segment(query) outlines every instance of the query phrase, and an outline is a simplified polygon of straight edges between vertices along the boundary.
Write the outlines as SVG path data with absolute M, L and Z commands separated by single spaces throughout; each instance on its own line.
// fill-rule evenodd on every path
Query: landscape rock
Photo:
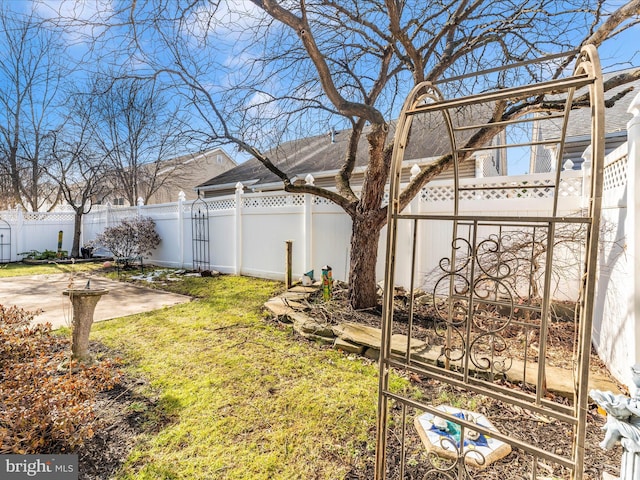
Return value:
M 318 343 L 322 345 L 333 345 L 334 339 L 332 338 L 325 337 L 318 335 L 306 333 L 301 332 L 296 330 L 298 334 L 299 334 L 303 337 L 311 341 Z
M 325 324 L 321 324 L 311 320 L 308 320 L 304 322 L 295 322 L 294 320 L 294 325 L 305 333 L 312 334 L 333 339 L 336 338 L 330 325 Z
M 286 303 L 280 298 L 276 297 L 271 299 L 264 304 L 264 307 L 272 314 L 282 321 L 284 320 L 282 317 L 288 317 L 288 315 L 294 312 L 293 308 Z M 290 324 L 290 320 L 287 318 L 287 320 Z
M 380 329 L 350 322 L 346 322 L 339 325 L 333 326 L 333 333 L 340 338 L 347 341 L 365 346 L 379 349 L 381 344 L 381 331 Z
M 346 322 L 336 325 L 319 322 L 307 315 L 308 306 L 301 302 L 320 286 L 316 284 L 313 288 L 298 286 L 265 303 L 265 307 L 281 321 L 293 323 L 294 330 L 304 338 L 327 345 L 332 345 L 336 348 L 345 352 L 358 354 L 375 361 L 379 360 L 382 334 L 381 329 L 353 322 Z M 410 347 L 412 361 L 430 365 L 444 365 L 445 359 L 442 346 L 432 346 L 421 340 L 412 337 Z M 563 368 L 546 366 L 547 388 L 552 392 L 569 398 L 573 395 L 572 375 Z M 619 387 L 604 375 L 592 372 L 589 379 L 590 388 L 606 391 L 619 392 Z M 408 337 L 402 334 L 394 334 L 391 338 L 391 354 L 395 357 L 406 357 Z M 522 382 L 523 362 L 512 358 L 510 367 L 504 375 L 510 381 L 515 383 Z M 526 383 L 536 384 L 537 364 L 528 361 Z M 449 360 L 449 367 L 455 371 L 461 371 L 463 363 L 459 360 Z M 432 302 L 432 294 L 424 293 L 419 296 L 419 301 Z M 471 367 L 473 375 L 485 376 L 491 373 Z M 461 358 L 461 352 L 454 351 L 450 354 L 454 358 Z M 436 298 L 436 303 L 443 304 L 443 300 Z M 421 291 L 413 291 L 417 296 Z M 499 372 L 495 375 L 503 375 Z
M 360 355 L 364 352 L 365 348 L 364 346 L 355 344 L 347 341 L 340 338 L 335 338 L 334 345 L 333 343 L 335 349 L 340 350 L 347 353 L 354 353 Z
M 380 350 L 378 349 L 371 348 L 367 348 L 364 353 L 364 357 L 367 358 L 371 360 L 378 361 L 380 356 Z
M 298 291 L 289 290 L 280 295 L 280 298 L 286 299 L 288 301 L 299 301 L 308 299 L 309 295 L 309 293 Z

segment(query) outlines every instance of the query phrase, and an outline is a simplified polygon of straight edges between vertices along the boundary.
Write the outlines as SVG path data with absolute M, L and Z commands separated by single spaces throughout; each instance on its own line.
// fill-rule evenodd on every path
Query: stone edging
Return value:
M 350 322 L 334 325 L 319 322 L 303 312 L 305 306 L 300 302 L 308 299 L 318 288 L 318 285 L 310 286 L 297 285 L 264 303 L 265 308 L 281 322 L 291 324 L 294 330 L 303 337 L 335 348 L 344 352 L 357 354 L 375 360 L 379 359 L 381 340 L 381 329 Z M 550 392 L 569 398 L 573 396 L 574 387 L 571 373 L 559 367 L 546 366 L 547 380 L 547 387 Z M 421 362 L 434 365 L 442 362 L 442 352 L 440 347 L 432 347 L 417 339 L 411 339 L 410 351 L 412 357 Z M 589 390 L 593 389 L 621 393 L 617 384 L 601 374 L 592 372 L 589 378 Z M 406 356 L 408 339 L 406 335 L 394 334 L 391 340 L 392 355 Z M 508 380 L 515 383 L 523 382 L 522 373 L 525 367 L 520 360 L 513 360 L 512 366 L 506 375 Z M 536 384 L 537 364 L 528 361 L 527 372 L 527 382 Z

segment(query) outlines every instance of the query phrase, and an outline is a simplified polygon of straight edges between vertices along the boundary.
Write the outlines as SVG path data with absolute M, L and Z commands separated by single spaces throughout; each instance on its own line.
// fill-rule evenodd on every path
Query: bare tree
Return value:
M 57 131 L 52 134 L 53 142 L 51 155 L 52 163 L 51 167 L 47 172 L 52 181 L 58 185 L 62 196 L 75 213 L 73 241 L 70 256 L 77 259 L 80 255 L 80 245 L 82 222 L 83 215 L 90 212 L 94 202 L 102 198 L 109 188 L 109 184 L 105 181 L 108 169 L 105 159 L 99 152 L 96 140 L 96 134 L 93 122 L 93 116 L 98 97 L 93 92 L 85 93 L 76 93 L 69 96 L 70 103 L 64 124 Z
M 124 197 L 131 205 L 135 205 L 139 197 L 146 199 L 162 188 L 178 182 L 183 174 L 182 165 L 164 161 L 174 157 L 180 153 L 179 125 L 180 117 L 170 105 L 155 82 L 138 79 L 105 77 L 97 79 L 94 87 L 95 107 L 92 115 L 94 135 L 101 153 L 109 167 L 109 176 L 113 178 L 112 184 L 113 190 Z
M 60 62 L 62 51 L 54 31 L 46 28 L 34 14 L 18 14 L 4 7 L 0 12 L 0 57 L 0 155 L 0 173 L 10 187 L 9 197 L 13 203 L 34 211 L 44 208 L 53 208 L 59 200 L 59 192 L 55 183 L 48 182 L 44 173 L 48 167 L 52 142 L 51 133 L 54 129 L 56 103 L 64 70 Z
M 459 0 L 446 2 L 379 0 L 365 2 L 324 0 L 292 2 L 265 0 L 237 2 L 147 0 L 134 2 L 119 19 L 127 18 L 131 28 L 121 37 L 132 58 L 148 69 L 137 69 L 135 76 L 163 79 L 200 115 L 200 126 L 191 125 L 190 135 L 201 136 L 207 142 L 230 142 L 251 155 L 282 180 L 285 191 L 315 194 L 337 203 L 352 219 L 349 300 L 356 309 L 376 304 L 375 270 L 380 233 L 388 216 L 383 201 L 393 145 L 388 129 L 408 91 L 423 80 L 431 81 L 570 50 L 586 44 L 599 45 L 638 22 L 640 0 L 631 1 L 611 13 L 606 10 L 608 3 L 582 0 L 493 2 Z M 295 184 L 285 167 L 267 153 L 283 141 L 319 133 L 323 127 L 339 124 L 349 133 L 342 166 L 335 178 L 335 189 Z M 554 107 L 543 96 L 498 104 L 485 120 L 502 121 Z M 453 157 L 447 154 L 421 171 L 401 193 L 401 207 L 405 207 L 426 183 L 451 166 Z M 576 56 L 571 53 L 562 64 L 547 65 L 544 70 L 524 69 L 522 83 L 559 78 Z M 505 86 L 511 79 L 496 75 L 456 84 L 457 94 Z M 351 182 L 359 151 L 365 149 L 368 161 L 360 194 L 355 192 Z M 466 142 L 469 149 L 486 144 L 500 131 L 499 125 L 481 130 Z M 624 83 L 638 77 L 638 73 L 612 79 L 609 85 Z

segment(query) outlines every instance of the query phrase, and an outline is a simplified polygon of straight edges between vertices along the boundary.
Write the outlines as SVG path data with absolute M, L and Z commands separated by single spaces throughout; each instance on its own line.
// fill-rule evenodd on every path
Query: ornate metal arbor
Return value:
M 0 219 L 0 263 L 7 263 L 11 261 L 11 227 L 9 223 L 4 220 Z
M 210 270 L 209 230 L 209 217 L 207 204 L 198 194 L 198 199 L 193 202 L 191 209 L 192 243 L 192 247 L 193 269 L 199 272 Z
M 391 168 L 379 392 L 375 479 L 410 479 L 480 479 L 480 472 L 495 468 L 492 445 L 514 451 L 527 461 L 516 478 L 583 478 L 590 350 L 604 150 L 603 98 L 600 65 L 595 47 L 581 49 L 573 74 L 562 79 L 502 89 L 462 98 L 444 99 L 439 84 L 424 83 L 415 87 L 405 102 L 397 127 Z M 410 141 L 412 125 L 429 116 L 437 119 L 448 134 L 448 153 L 452 159 L 454 184 L 449 211 L 434 214 L 400 212 L 400 185 L 404 154 Z M 555 177 L 542 183 L 525 179 L 498 187 L 509 198 L 535 199 L 537 209 L 516 216 L 474 211 L 474 199 L 487 198 L 492 192 L 460 181 L 461 162 L 473 154 L 525 148 L 534 149 L 547 148 L 537 153 L 555 156 Z M 568 215 L 560 205 L 568 184 L 561 170 L 567 130 L 578 99 L 590 108 L 592 160 L 590 185 L 581 186 L 588 191 L 588 207 Z M 574 289 L 577 297 L 570 359 L 554 356 L 549 333 L 558 326 L 557 311 L 563 291 Z M 543 98 L 557 107 L 553 113 L 527 115 L 507 121 L 490 116 L 498 103 L 513 105 L 531 98 Z M 408 298 L 402 319 L 394 296 L 397 260 L 399 255 L 408 254 L 413 268 Z M 494 142 L 501 130 L 537 125 L 543 122 L 557 133 L 551 137 L 520 138 L 513 142 Z M 440 259 L 431 264 L 416 255 L 416 243 L 436 236 L 449 239 Z M 426 392 L 421 388 L 397 390 L 390 381 L 392 369 L 439 387 Z M 553 395 L 549 386 L 560 376 L 570 379 L 571 395 Z M 544 431 L 550 424 L 562 426 L 568 434 L 550 441 Z M 398 230 L 412 231 L 411 245 L 400 247 Z M 479 148 L 469 148 L 470 142 L 481 137 L 488 140 Z M 532 66 L 530 62 L 478 74 Z M 478 122 L 474 112 L 489 113 L 487 122 Z M 517 433 L 513 422 L 520 422 L 527 434 Z M 428 325 L 432 334 L 426 337 L 418 324 Z M 429 313 L 418 313 L 427 304 Z

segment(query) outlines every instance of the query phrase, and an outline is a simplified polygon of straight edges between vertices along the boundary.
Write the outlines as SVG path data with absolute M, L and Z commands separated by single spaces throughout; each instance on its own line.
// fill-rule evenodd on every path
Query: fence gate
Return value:
M 387 268 L 385 276 L 375 479 L 588 479 L 584 472 L 589 363 L 604 149 L 602 80 L 596 49 L 588 47 L 579 52 L 573 75 L 541 83 L 513 86 L 447 101 L 442 92 L 456 92 L 456 82 L 499 74 L 503 85 L 516 85 L 520 68 L 530 73 L 554 64 L 552 57 L 479 73 L 473 78 L 462 77 L 418 85 L 406 100 L 397 126 L 391 171 L 387 241 Z M 426 141 L 435 143 L 448 135 L 446 150 L 453 162 L 454 186 L 450 193 L 450 211 L 443 214 L 413 214 L 401 210 L 400 180 L 404 153 L 408 146 L 411 128 L 432 132 Z M 510 183 L 493 190 L 459 187 L 461 162 L 494 160 L 506 151 L 555 159 L 555 181 Z M 592 159 L 581 167 L 592 178 L 581 185 L 570 184 L 562 176 L 565 139 L 577 103 L 590 108 Z M 522 199 L 522 216 L 504 216 L 474 211 L 474 199 Z M 572 188 L 590 189 L 590 203 L 574 215 L 557 215 L 563 192 Z M 411 287 L 403 297 L 396 292 L 395 265 L 401 259 L 412 262 Z M 429 264 L 415 252 L 419 241 L 438 252 L 439 261 Z M 527 100 L 545 98 L 545 112 L 526 107 Z M 396 371 L 413 381 L 410 388 L 390 380 Z M 508 119 L 495 113 L 521 108 L 522 115 Z M 399 244 L 398 231 L 402 229 L 412 240 L 407 244 Z
M 207 203 L 199 196 L 197 200 L 193 202 L 191 209 L 192 241 L 193 269 L 200 272 L 210 270 L 209 232 L 209 219 Z
M 11 228 L 9 224 L 4 220 L 0 219 L 0 263 L 7 263 L 11 261 Z

